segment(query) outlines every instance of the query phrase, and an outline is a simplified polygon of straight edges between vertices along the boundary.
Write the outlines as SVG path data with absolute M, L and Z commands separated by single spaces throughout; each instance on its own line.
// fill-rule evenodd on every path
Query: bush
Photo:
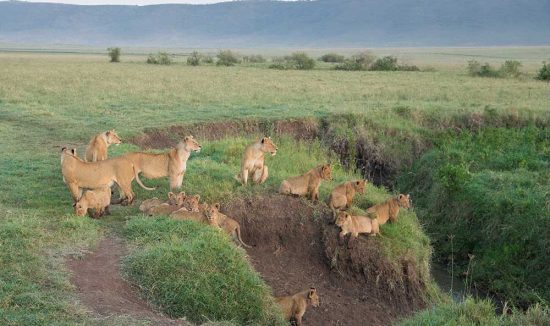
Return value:
M 193 51 L 187 59 L 187 64 L 192 66 L 196 66 L 200 65 L 201 60 L 201 56 L 202 57 L 200 53 L 196 51 Z
M 491 66 L 489 63 L 481 64 L 478 61 L 472 60 L 468 62 L 467 71 L 469 75 L 473 76 L 482 77 L 491 77 L 495 78 L 512 77 L 517 77 L 521 75 L 519 69 L 521 66 L 521 62 L 514 60 L 509 60 L 504 62 L 498 70 Z
M 204 55 L 203 54 L 202 59 L 205 64 L 213 64 L 214 62 L 214 58 L 210 55 Z
M 256 63 L 262 63 L 266 62 L 266 59 L 261 55 L 251 55 L 249 56 L 244 56 L 243 58 L 243 62 Z
M 345 61 L 345 57 L 342 55 L 341 55 L 334 53 L 329 53 L 320 57 L 319 60 L 324 62 L 335 63 L 341 63 Z
M 503 77 L 516 77 L 520 76 L 521 72 L 519 70 L 522 64 L 518 61 L 514 60 L 506 60 L 502 65 L 499 71 L 500 75 Z
M 107 49 L 108 53 L 108 55 L 110 58 L 110 62 L 119 62 L 120 60 L 121 49 L 119 47 L 115 47 L 113 48 L 109 48 Z
M 550 81 L 550 63 L 543 62 L 543 65 L 539 71 L 538 76 L 537 74 L 537 79 L 541 80 Z
M 238 63 L 240 63 L 240 56 L 236 53 L 235 53 L 230 50 L 221 50 L 217 55 L 218 60 L 216 65 L 232 66 Z
M 370 70 L 377 71 L 394 71 L 398 70 L 397 58 L 396 58 L 392 56 L 385 56 L 387 57 L 380 58 L 375 61 L 370 68 Z
M 290 55 L 291 56 L 286 56 L 282 58 L 274 58 L 272 64 L 268 67 L 271 69 L 289 70 L 293 69 L 302 70 L 312 70 L 315 66 L 315 60 L 307 55 L 306 53 L 302 52 L 297 52 Z
M 335 70 L 356 71 L 365 70 L 369 70 L 371 66 L 376 59 L 376 56 L 375 56 L 369 52 L 361 52 L 344 61 L 344 62 L 340 64 L 335 66 Z
M 146 63 L 150 64 L 170 65 L 172 62 L 172 60 L 167 52 L 160 52 L 156 55 L 150 54 L 148 57 Z

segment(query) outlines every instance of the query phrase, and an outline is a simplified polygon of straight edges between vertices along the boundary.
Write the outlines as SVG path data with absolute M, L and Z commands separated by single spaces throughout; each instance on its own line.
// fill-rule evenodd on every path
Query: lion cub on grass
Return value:
M 239 174 L 235 176 L 235 179 L 245 185 L 247 184 L 247 180 L 251 176 L 254 183 L 264 183 L 268 177 L 268 167 L 264 163 L 264 159 L 265 153 L 271 153 L 272 156 L 276 155 L 277 150 L 277 146 L 272 142 L 271 137 L 264 137 L 262 139 L 247 146 L 244 152 L 243 158 L 241 162 L 241 170 Z
M 156 206 L 158 206 L 164 203 L 167 203 L 171 205 L 175 205 L 178 203 L 178 199 L 181 201 L 186 199 L 186 195 L 185 192 L 180 192 L 177 196 L 174 192 L 169 192 L 168 195 L 168 201 L 163 201 L 156 197 L 142 201 L 142 202 L 139 207 L 139 211 L 146 212 L 152 208 Z
M 393 197 L 382 203 L 373 206 L 367 209 L 367 214 L 372 217 L 377 219 L 380 225 L 385 224 L 389 219 L 392 223 L 397 221 L 397 219 L 400 208 L 410 208 L 410 195 L 399 194 L 397 197 Z
M 335 187 L 331 193 L 328 200 L 328 205 L 333 212 L 335 218 L 338 210 L 349 209 L 351 206 L 354 197 L 356 193 L 364 194 L 366 184 L 368 180 L 357 180 L 346 182 Z
M 75 210 L 75 214 L 79 216 L 84 216 L 87 212 L 91 218 L 96 219 L 104 215 L 105 211 L 109 206 L 111 201 L 111 191 L 110 187 L 103 187 L 97 189 L 85 191 L 79 200 L 72 204 Z
M 150 216 L 164 215 L 168 215 L 175 211 L 180 209 L 183 207 L 186 197 L 185 192 L 181 192 L 177 194 L 171 192 L 168 194 L 169 198 L 168 202 L 162 203 L 158 205 L 153 206 L 146 210 L 146 214 Z
M 379 233 L 379 225 L 377 219 L 371 219 L 367 217 L 361 216 L 353 216 L 348 213 L 344 211 L 339 213 L 335 224 L 341 228 L 341 231 L 339 235 L 342 240 L 346 236 L 344 235 L 351 233 L 351 238 L 355 239 L 360 234 L 371 234 L 374 236 L 381 233 Z
M 117 134 L 114 129 L 101 133 L 93 137 L 89 143 L 86 150 L 85 155 L 85 160 L 88 162 L 93 162 L 105 160 L 108 158 L 108 147 L 113 144 L 117 145 L 121 143 L 121 139 Z
M 208 224 L 221 229 L 225 232 L 239 245 L 249 248 L 252 248 L 244 242 L 241 237 L 241 229 L 239 223 L 233 219 L 219 212 L 221 204 L 217 203 L 210 206 L 206 208 L 206 215 L 208 222 Z
M 325 165 L 320 165 L 304 174 L 300 176 L 290 178 L 283 181 L 279 189 L 279 193 L 289 195 L 308 196 L 312 201 L 318 200 L 318 192 L 321 180 L 332 180 L 332 168 L 330 164 L 323 164 Z
M 311 304 L 314 308 L 319 306 L 319 299 L 316 288 L 310 288 L 310 289 L 297 293 L 291 296 L 279 297 L 275 298 L 276 302 L 281 308 L 285 319 L 289 321 L 295 320 L 297 326 L 302 326 L 302 318 L 305 313 L 307 306 Z

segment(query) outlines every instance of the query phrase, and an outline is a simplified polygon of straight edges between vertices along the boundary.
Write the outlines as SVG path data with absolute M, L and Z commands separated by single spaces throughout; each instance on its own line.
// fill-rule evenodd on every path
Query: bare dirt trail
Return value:
M 155 312 L 146 301 L 140 298 L 137 290 L 131 286 L 120 275 L 120 260 L 127 252 L 123 241 L 111 235 L 101 240 L 97 248 L 92 252 L 79 259 L 71 259 L 67 261 L 67 266 L 72 271 L 71 283 L 75 285 L 81 301 L 87 307 L 94 313 L 100 316 L 125 315 L 136 319 L 149 321 L 154 325 L 177 325 L 186 326 L 190 324 L 182 320 L 174 320 Z

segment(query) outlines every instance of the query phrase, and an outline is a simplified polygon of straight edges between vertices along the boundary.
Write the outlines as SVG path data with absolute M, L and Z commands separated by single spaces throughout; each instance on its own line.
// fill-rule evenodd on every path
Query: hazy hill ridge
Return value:
M 384 46 L 459 46 L 482 45 L 550 45 L 550 0 L 417 0 L 320 0 L 315 1 L 280 2 L 276 1 L 248 1 L 228 2 L 210 5 L 179 5 L 172 4 L 144 6 L 83 6 L 59 4 L 17 2 L 13 1 L 0 2 L 0 42 L 12 42 L 50 44 L 125 45 L 203 47 L 263 47 Z

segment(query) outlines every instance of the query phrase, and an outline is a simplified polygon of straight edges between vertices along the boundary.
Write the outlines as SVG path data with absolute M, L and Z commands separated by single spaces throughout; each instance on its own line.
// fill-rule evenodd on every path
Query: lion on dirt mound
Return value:
M 320 184 L 322 180 L 332 180 L 332 168 L 330 164 L 323 164 L 325 165 L 320 165 L 302 175 L 283 180 L 279 189 L 279 193 L 288 195 L 307 196 L 313 201 L 318 200 L 318 192 Z

